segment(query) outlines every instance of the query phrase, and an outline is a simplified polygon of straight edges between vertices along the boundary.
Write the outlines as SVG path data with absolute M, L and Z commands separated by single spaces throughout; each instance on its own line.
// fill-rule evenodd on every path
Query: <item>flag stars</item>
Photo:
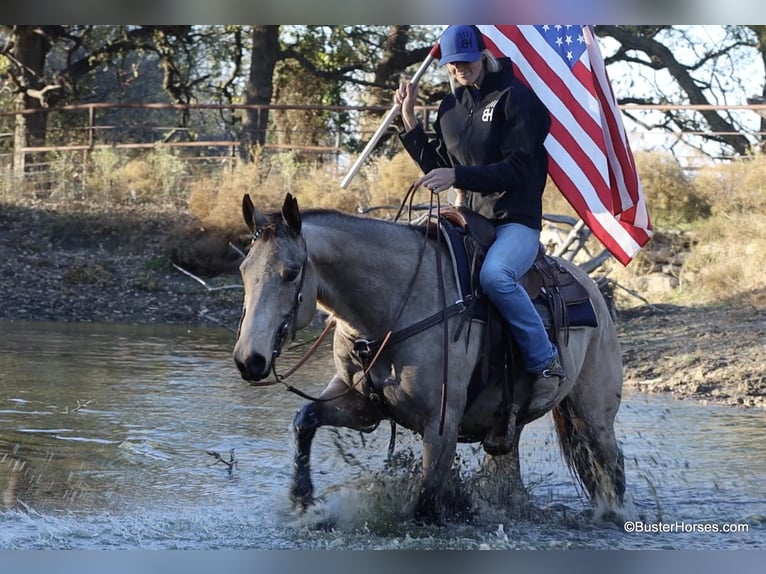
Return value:
M 533 27 L 541 34 L 544 39 L 570 67 L 575 65 L 587 47 L 582 26 L 570 25 L 538 25 Z

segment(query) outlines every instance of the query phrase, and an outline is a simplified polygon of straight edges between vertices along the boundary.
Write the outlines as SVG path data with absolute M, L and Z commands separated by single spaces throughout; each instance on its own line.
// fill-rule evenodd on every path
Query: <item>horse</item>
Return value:
M 290 496 L 296 507 L 305 509 L 315 502 L 310 469 L 311 444 L 318 428 L 327 425 L 371 432 L 386 419 L 413 431 L 422 438 L 422 472 L 413 510 L 415 520 L 438 523 L 443 515 L 444 482 L 454 460 L 458 441 L 472 443 L 484 441 L 503 400 L 502 385 L 486 385 L 468 405 L 467 388 L 481 355 L 479 330 L 466 328 L 461 313 L 448 314 L 443 311 L 461 296 L 446 246 L 438 240 L 428 238 L 414 225 L 321 209 L 300 210 L 296 199 L 288 193 L 280 211 L 264 215 L 245 194 L 242 214 L 252 234 L 251 246 L 240 267 L 244 289 L 243 308 L 232 357 L 243 379 L 256 386 L 275 384 L 280 380 L 274 364 L 287 337 L 310 324 L 319 308 L 334 317 L 333 354 L 335 373 L 323 391 L 297 411 L 293 424 L 295 451 Z M 614 419 L 620 404 L 622 384 L 621 350 L 609 310 L 594 281 L 573 263 L 562 259 L 558 261 L 586 287 L 597 317 L 597 327 L 573 328 L 559 350 L 567 375 L 552 412 L 561 450 L 569 469 L 595 509 L 619 513 L 625 490 L 623 455 L 614 435 Z M 497 462 L 513 460 L 501 468 L 516 470 L 509 479 L 521 481 L 518 460 L 518 439 L 527 420 L 519 417 L 510 453 L 496 455 Z M 363 356 L 366 342 L 383 340 L 372 360 Z M 404 340 L 385 337 L 411 329 Z M 451 334 L 461 332 L 460 337 L 442 335 L 445 325 Z

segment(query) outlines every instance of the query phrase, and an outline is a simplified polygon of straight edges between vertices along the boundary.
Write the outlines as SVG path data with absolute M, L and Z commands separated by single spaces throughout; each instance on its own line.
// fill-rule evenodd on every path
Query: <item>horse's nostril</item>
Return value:
M 268 375 L 266 360 L 264 357 L 259 354 L 255 353 L 247 357 L 244 362 L 237 358 L 235 358 L 235 363 L 241 374 L 243 379 L 250 381 L 262 379 Z

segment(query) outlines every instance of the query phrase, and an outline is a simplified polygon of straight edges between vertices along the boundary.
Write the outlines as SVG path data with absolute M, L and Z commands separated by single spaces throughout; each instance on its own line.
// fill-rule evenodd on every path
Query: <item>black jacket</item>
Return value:
M 405 148 L 426 174 L 436 167 L 454 167 L 456 176 L 455 187 L 467 191 L 466 206 L 496 222 L 517 222 L 541 230 L 542 214 L 542 195 L 546 182 L 548 157 L 543 145 L 550 127 L 549 112 L 531 90 L 514 77 L 508 62 L 499 72 L 486 73 L 478 93 L 473 95 L 468 88 L 459 87 L 441 101 L 434 127 L 438 138 L 429 142 L 420 123 L 410 131 L 400 133 L 400 138 Z

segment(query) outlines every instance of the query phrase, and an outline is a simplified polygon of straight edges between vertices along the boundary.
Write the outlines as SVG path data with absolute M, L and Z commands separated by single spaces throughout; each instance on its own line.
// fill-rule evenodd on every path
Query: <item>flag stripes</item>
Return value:
M 622 120 L 593 30 L 586 26 L 482 26 L 480 28 L 488 48 L 499 56 L 508 56 L 514 65 L 514 72 L 529 85 L 549 110 L 552 122 L 549 136 L 545 143 L 549 156 L 549 176 L 593 233 L 622 264 L 627 265 L 633 257 L 651 238 L 652 230 L 640 182 Z

